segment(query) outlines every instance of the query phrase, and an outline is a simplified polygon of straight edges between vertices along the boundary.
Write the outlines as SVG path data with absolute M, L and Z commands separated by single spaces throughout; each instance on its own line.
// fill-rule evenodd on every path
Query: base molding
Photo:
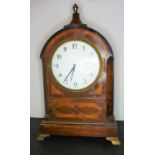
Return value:
M 85 123 L 61 122 L 56 122 L 48 120 L 42 120 L 39 127 L 40 129 L 40 134 L 58 135 L 67 136 L 79 136 L 96 137 L 118 137 L 117 129 L 117 125 L 114 119 L 115 118 L 109 118 L 104 121 L 99 123 Z
M 45 138 L 50 136 L 51 135 L 70 136 L 74 136 L 93 137 L 99 137 L 106 138 L 106 140 L 111 142 L 114 145 L 119 145 L 121 144 L 118 137 L 117 125 L 115 119 L 112 117 L 110 117 L 108 118 L 102 122 L 98 123 L 94 123 L 86 122 L 88 123 L 72 122 L 63 122 L 57 121 L 57 122 L 49 120 L 42 120 L 39 126 L 39 134 L 37 138 L 38 141 L 43 141 Z

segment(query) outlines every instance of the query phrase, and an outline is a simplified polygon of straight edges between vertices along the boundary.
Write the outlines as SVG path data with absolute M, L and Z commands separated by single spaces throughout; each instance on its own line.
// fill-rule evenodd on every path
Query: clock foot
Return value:
M 39 134 L 37 138 L 37 141 L 43 141 L 45 138 L 50 136 L 50 134 Z
M 121 143 L 118 137 L 106 137 L 106 140 L 111 141 L 112 144 L 115 145 L 121 145 Z

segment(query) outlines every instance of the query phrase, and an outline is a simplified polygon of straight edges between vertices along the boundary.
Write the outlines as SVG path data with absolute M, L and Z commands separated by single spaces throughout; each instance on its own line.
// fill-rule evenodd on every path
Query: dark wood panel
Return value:
M 106 87 L 107 93 L 105 94 L 107 94 L 106 98 L 107 102 L 107 116 L 109 116 L 113 114 L 113 57 L 110 56 L 107 60 L 107 78 Z
M 99 99 L 97 100 L 93 98 L 88 99 L 84 99 L 80 98 L 81 99 L 73 98 L 55 98 L 50 100 L 49 99 L 50 119 L 59 121 L 64 119 L 64 120 L 68 121 L 73 120 L 71 121 L 82 122 L 87 122 L 85 121 L 92 122 L 100 122 L 104 119 L 106 118 L 106 113 L 105 100 L 103 99 Z

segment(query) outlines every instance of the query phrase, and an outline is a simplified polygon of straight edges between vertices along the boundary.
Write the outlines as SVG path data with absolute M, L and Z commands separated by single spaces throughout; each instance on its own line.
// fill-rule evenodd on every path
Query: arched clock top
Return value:
M 79 40 L 77 39 L 85 40 L 89 42 L 95 46 L 104 56 L 108 57 L 113 55 L 112 49 L 109 43 L 104 36 L 103 37 L 100 33 L 93 29 L 88 27 L 84 27 L 80 25 L 78 27 L 74 28 L 71 26 L 70 28 L 69 26 L 64 28 L 57 32 L 48 39 L 43 48 L 40 56 L 42 59 L 46 59 L 47 55 L 54 51 L 55 47 L 57 46 L 66 40 L 70 40 L 72 39 Z
M 106 55 L 107 56 L 112 55 L 112 50 L 109 43 L 108 42 L 105 37 L 95 30 L 89 27 L 85 24 L 82 23 L 80 19 L 80 16 L 78 12 L 78 8 L 79 8 L 77 4 L 74 4 L 73 7 L 73 16 L 71 21 L 68 25 L 64 26 L 64 28 L 58 31 L 47 40 L 43 48 L 40 56 L 42 59 L 46 58 L 46 54 L 48 49 L 52 47 L 50 46 L 55 46 L 61 42 L 65 41 L 63 40 L 74 39 L 82 39 L 90 41 L 93 44 L 103 52 L 101 53 L 105 53 Z M 51 50 L 50 50 L 51 52 L 53 51 Z

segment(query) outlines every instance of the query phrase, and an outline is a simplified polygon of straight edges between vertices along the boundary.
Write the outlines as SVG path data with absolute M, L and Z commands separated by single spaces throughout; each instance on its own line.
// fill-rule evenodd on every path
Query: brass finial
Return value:
M 74 3 L 73 8 L 74 13 L 77 13 L 78 11 L 78 6 L 79 5 L 75 4 Z
M 77 4 L 74 4 L 73 7 L 73 15 L 72 20 L 70 24 L 82 24 L 82 23 L 79 16 L 78 9 L 79 8 Z

